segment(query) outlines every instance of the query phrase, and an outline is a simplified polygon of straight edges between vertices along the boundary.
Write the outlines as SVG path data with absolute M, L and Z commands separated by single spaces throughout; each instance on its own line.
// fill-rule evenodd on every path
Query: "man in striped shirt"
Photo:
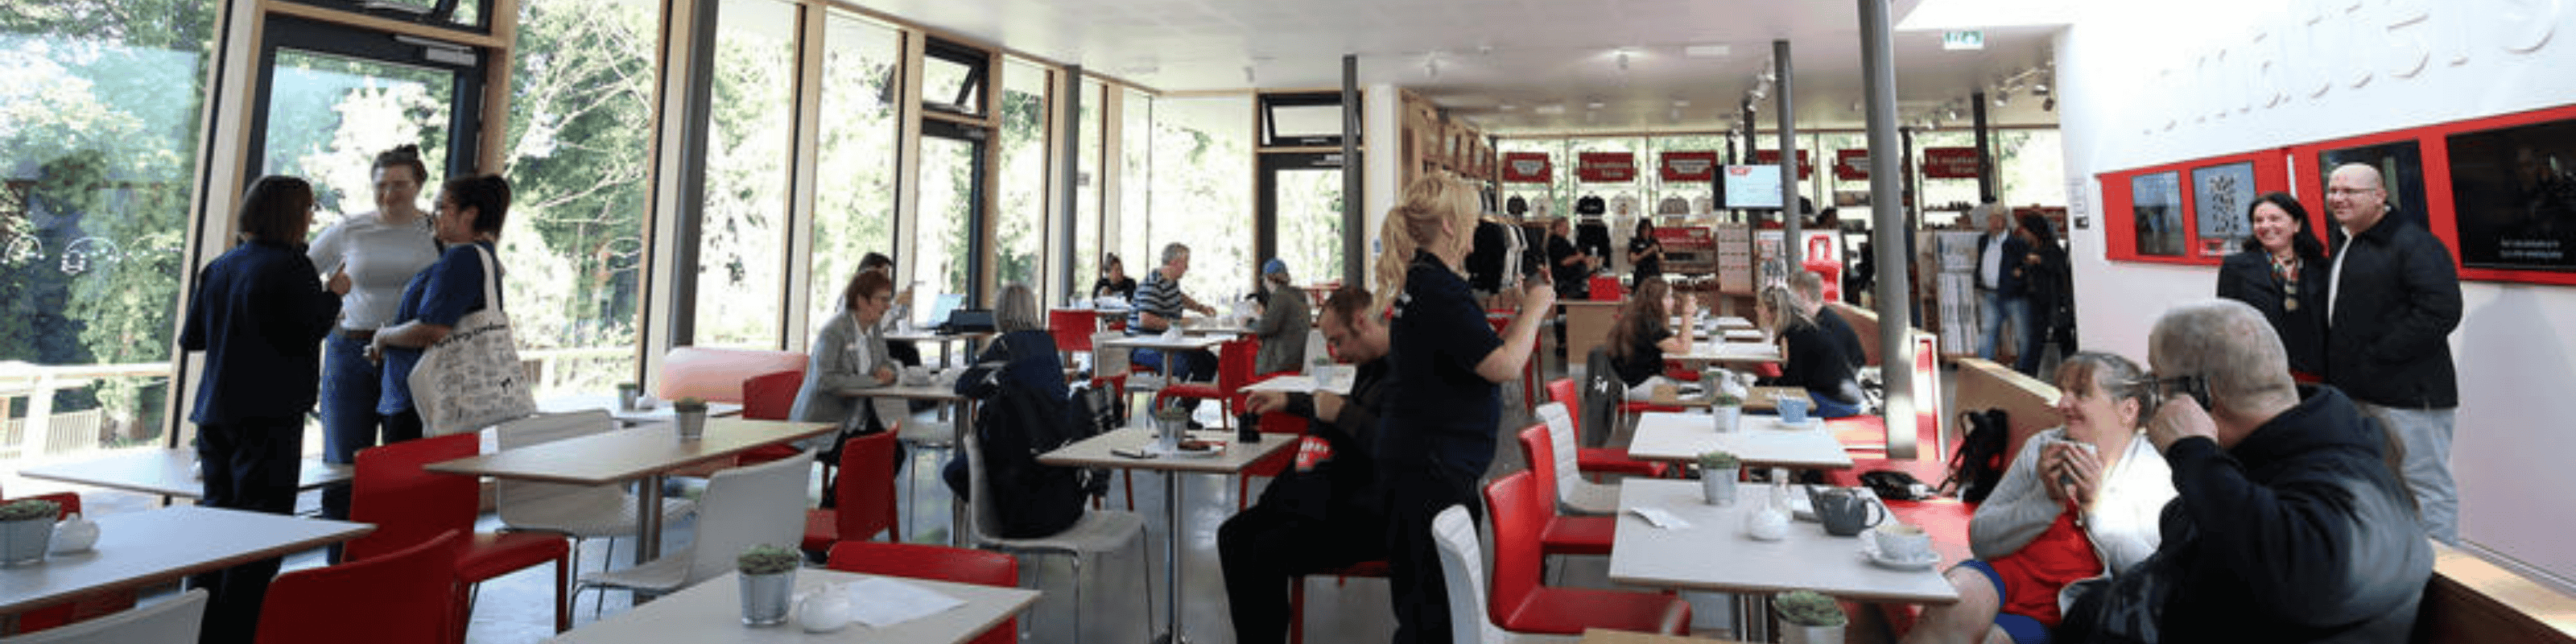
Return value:
M 1188 296 L 1180 290 L 1180 281 L 1190 268 L 1190 250 L 1186 245 L 1176 242 L 1165 245 L 1161 254 L 1162 265 L 1147 274 L 1135 292 L 1127 331 L 1131 336 L 1161 333 L 1179 322 L 1185 309 L 1197 311 L 1204 315 L 1214 315 L 1215 309 Z M 1215 354 L 1202 350 L 1178 353 L 1176 359 L 1167 361 L 1162 350 L 1138 349 L 1131 353 L 1131 362 L 1160 370 L 1169 382 L 1213 379 L 1218 363 Z

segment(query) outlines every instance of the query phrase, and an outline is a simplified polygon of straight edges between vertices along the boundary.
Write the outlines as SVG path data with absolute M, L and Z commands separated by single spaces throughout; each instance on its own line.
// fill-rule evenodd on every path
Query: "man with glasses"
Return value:
M 2350 394 L 2365 413 L 2380 420 L 2404 445 L 2403 475 L 2416 500 L 2426 533 L 2447 543 L 2458 544 L 2457 493 L 2448 465 L 2457 403 L 2456 376 L 2447 338 L 2461 320 L 2462 302 L 2453 258 L 2441 242 L 2419 225 L 2392 214 L 2380 172 L 2368 164 L 2341 165 L 2331 173 L 2326 205 L 2346 238 L 2333 252 L 2329 281 L 2326 381 Z
M 2116 602 L 2151 600 L 2121 586 L 2145 581 L 2166 590 L 2155 626 L 2165 642 L 2363 642 L 2397 644 L 2408 640 L 2433 560 L 2428 542 L 2414 526 L 2408 494 L 2383 456 L 2384 436 L 2336 387 L 2296 385 L 2277 334 L 2259 312 L 2240 301 L 2212 299 L 2177 305 L 2152 328 L 2148 356 L 2164 401 L 2148 424 L 2147 436 L 2169 462 L 2177 495 L 2163 510 L 2162 541 L 2153 556 L 2112 578 L 2112 590 L 2087 592 L 2076 601 L 2059 633 L 2066 641 L 2094 641 L 2105 633 L 2102 616 L 2140 613 Z

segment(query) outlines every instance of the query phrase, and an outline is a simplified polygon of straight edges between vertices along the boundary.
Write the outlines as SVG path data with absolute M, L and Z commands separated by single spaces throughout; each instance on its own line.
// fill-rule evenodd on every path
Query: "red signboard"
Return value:
M 1715 151 L 1692 151 L 1688 152 L 1662 152 L 1660 159 L 1660 170 L 1662 179 L 1666 181 L 1709 181 L 1714 179 L 1718 156 Z
M 1848 181 L 1866 180 L 1870 178 L 1870 160 L 1869 151 L 1865 149 L 1845 149 L 1837 151 L 1834 169 L 1837 179 Z
M 1923 149 L 1924 158 L 1923 175 L 1929 178 L 1960 179 L 1979 178 L 1981 166 L 1977 149 L 1970 147 L 1931 147 Z
M 1809 179 L 1814 171 L 1808 150 L 1798 150 L 1797 155 L 1799 170 L 1799 180 Z M 1777 150 L 1757 150 L 1754 156 L 1754 165 L 1779 165 L 1779 154 Z
M 1578 163 L 1577 175 L 1580 180 L 1588 182 L 1632 182 L 1636 175 L 1636 167 L 1633 153 L 1625 152 L 1583 152 L 1578 155 Z
M 1502 155 L 1501 170 L 1501 181 L 1509 183 L 1550 183 L 1552 175 L 1552 164 L 1546 152 L 1509 152 Z

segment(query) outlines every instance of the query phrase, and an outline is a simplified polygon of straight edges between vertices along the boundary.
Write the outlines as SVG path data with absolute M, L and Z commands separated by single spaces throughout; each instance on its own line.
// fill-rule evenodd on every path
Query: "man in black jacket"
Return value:
M 1978 239 L 1979 252 L 1975 272 L 1980 304 L 1979 357 L 1997 361 L 2002 331 L 2009 324 L 2020 334 L 2033 333 L 2031 302 L 2025 299 L 2022 268 L 2031 250 L 2028 242 L 2015 233 L 2009 215 L 1996 205 L 1994 197 L 1988 196 L 1975 212 L 1986 213 L 1987 232 Z
M 2163 315 L 2151 332 L 2149 355 L 2159 388 L 2170 394 L 2146 429 L 2149 437 L 2169 462 L 2177 495 L 2163 513 L 2161 546 L 2149 560 L 2122 574 L 2162 575 L 2172 585 L 2158 624 L 2164 642 L 2317 642 L 2398 644 L 2408 640 L 2433 560 L 2429 542 L 2414 526 L 2408 494 L 2383 457 L 2383 434 L 2333 386 L 2301 388 L 2288 375 L 2286 353 L 2264 316 L 2242 302 L 2214 299 L 2180 305 Z M 2086 611 L 2080 603 L 2069 622 Z
M 1251 394 L 1250 405 L 1255 413 L 1280 412 L 1308 419 L 1310 435 L 1289 451 L 1295 462 L 1265 487 L 1257 504 L 1225 521 L 1218 532 L 1220 556 L 1237 643 L 1276 643 L 1285 641 L 1289 618 L 1287 590 L 1300 576 L 1386 558 L 1386 518 L 1374 489 L 1374 461 L 1369 451 L 1387 388 L 1389 339 L 1387 327 L 1366 312 L 1371 302 L 1366 289 L 1347 284 L 1332 294 L 1317 324 L 1340 358 L 1360 364 L 1349 395 L 1260 392 Z
M 2403 475 L 2417 502 L 2426 533 L 2447 543 L 2458 543 L 2457 492 L 2448 466 L 2457 402 L 2456 376 L 2447 337 L 2457 326 L 2462 313 L 2462 300 L 2452 256 L 2437 238 L 2421 227 L 2391 214 L 2379 170 L 2366 164 L 2346 164 L 2330 174 L 2327 206 L 2346 238 L 2333 253 L 2329 283 L 2326 381 L 2347 392 L 2365 413 L 2379 420 L 2404 445 Z

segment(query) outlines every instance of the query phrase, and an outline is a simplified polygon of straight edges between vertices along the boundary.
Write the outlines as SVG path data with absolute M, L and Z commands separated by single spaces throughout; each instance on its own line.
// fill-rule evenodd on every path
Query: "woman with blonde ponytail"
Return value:
M 1480 203 L 1472 186 L 1453 178 L 1429 176 L 1412 181 L 1382 226 L 1376 310 L 1394 309 L 1389 331 L 1393 389 L 1388 398 L 1405 402 L 1390 406 L 1377 431 L 1378 481 L 1384 485 L 1389 521 L 1389 553 L 1398 642 L 1446 643 L 1452 641 L 1444 583 L 1431 528 L 1432 517 L 1452 504 L 1479 510 L 1475 489 L 1490 464 L 1501 428 L 1499 384 L 1519 376 L 1535 352 L 1536 332 L 1556 296 L 1545 280 L 1530 280 L 1514 321 L 1497 335 L 1460 270 L 1470 248 Z

